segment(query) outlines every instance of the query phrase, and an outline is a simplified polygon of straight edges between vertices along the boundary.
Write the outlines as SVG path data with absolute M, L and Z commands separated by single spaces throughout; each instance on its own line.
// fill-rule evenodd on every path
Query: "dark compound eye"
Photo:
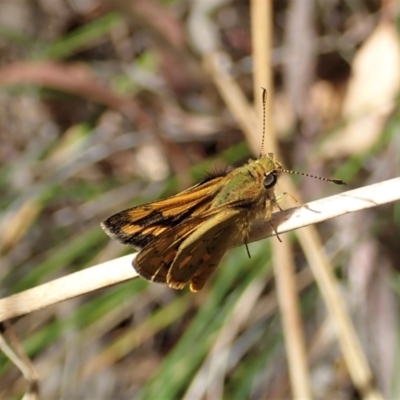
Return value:
M 264 181 L 263 183 L 265 188 L 267 189 L 271 188 L 276 184 L 277 180 L 277 175 L 276 171 L 271 171 L 270 173 L 266 174 L 265 175 Z

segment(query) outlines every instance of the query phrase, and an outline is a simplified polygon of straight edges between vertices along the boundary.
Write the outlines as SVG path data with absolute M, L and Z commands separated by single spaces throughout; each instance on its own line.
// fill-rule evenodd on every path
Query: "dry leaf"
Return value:
M 391 22 L 383 21 L 377 27 L 355 56 L 352 69 L 353 73 L 344 102 L 342 114 L 343 119 L 347 122 L 346 126 L 324 143 L 321 149 L 322 156 L 330 158 L 359 154 L 371 148 L 379 138 L 386 120 L 395 106 L 395 99 L 398 93 L 400 85 L 400 43 L 396 29 Z

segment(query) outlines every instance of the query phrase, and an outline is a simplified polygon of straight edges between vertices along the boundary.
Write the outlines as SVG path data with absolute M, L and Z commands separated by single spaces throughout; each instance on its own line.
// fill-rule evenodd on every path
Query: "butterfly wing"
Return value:
M 145 278 L 153 281 L 167 283 L 171 288 L 181 289 L 190 281 L 192 291 L 200 290 L 206 281 L 218 265 L 221 259 L 230 246 L 235 236 L 239 235 L 238 224 L 241 225 L 244 217 L 244 211 L 240 209 L 221 207 L 189 219 L 170 229 L 162 235 L 158 237 L 139 253 L 133 263 L 134 267 L 139 274 Z
M 182 243 L 207 220 L 207 216 L 197 216 L 188 219 L 175 226 L 170 228 L 160 235 L 153 239 L 144 249 L 139 252 L 133 262 L 133 266 L 140 276 L 151 281 L 162 283 L 167 283 L 167 278 L 168 272 Z
M 216 176 L 202 182 L 174 196 L 162 200 L 131 208 L 125 210 L 113 215 L 101 223 L 102 227 L 109 236 L 118 241 L 124 244 L 132 246 L 139 250 L 145 247 L 155 239 L 183 221 L 208 210 L 213 199 L 220 185 L 220 182 L 223 176 Z
M 245 211 L 242 209 L 229 209 L 225 208 L 219 211 L 202 224 L 202 226 L 191 234 L 182 244 L 179 249 L 168 273 L 167 278 L 168 286 L 178 289 L 182 288 L 186 283 L 190 281 L 190 289 L 194 292 L 202 289 L 205 283 L 216 269 L 225 253 L 229 249 L 236 238 L 243 237 L 245 217 Z

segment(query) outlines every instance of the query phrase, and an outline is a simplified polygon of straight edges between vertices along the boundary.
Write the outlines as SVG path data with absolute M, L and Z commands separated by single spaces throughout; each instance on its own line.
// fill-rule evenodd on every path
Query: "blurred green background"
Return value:
M 243 0 L 85 1 L 7 0 L 0 2 L 0 286 L 1 298 L 127 253 L 131 250 L 108 239 L 98 224 L 112 213 L 186 189 L 215 164 L 240 165 L 252 155 L 234 118 L 229 112 L 202 64 L 205 56 L 216 49 L 224 54 L 229 72 L 252 103 L 253 97 L 250 19 L 250 2 Z M 255 399 L 290 398 L 290 388 L 268 240 L 250 245 L 251 259 L 243 247 L 230 251 L 202 292 L 177 291 L 138 279 L 58 304 L 12 321 L 13 343 L 20 342 L 38 374 L 41 399 L 91 399 Z M 273 34 L 274 122 L 285 167 L 347 181 L 350 189 L 397 177 L 400 170 L 400 132 L 399 93 L 400 83 L 399 12 L 395 1 L 309 1 L 299 8 L 294 1 L 273 1 Z M 400 209 L 396 203 L 337 218 L 318 227 L 372 369 L 379 389 L 389 398 L 400 397 L 399 310 L 400 281 L 399 268 Z M 357 399 L 359 395 L 351 383 L 320 297 L 295 236 L 291 236 L 300 283 L 303 319 L 309 353 L 314 398 Z M 0 399 L 21 398 L 29 386 L 17 367 L 0 353 Z M 312 179 L 295 179 L 305 202 L 342 190 Z

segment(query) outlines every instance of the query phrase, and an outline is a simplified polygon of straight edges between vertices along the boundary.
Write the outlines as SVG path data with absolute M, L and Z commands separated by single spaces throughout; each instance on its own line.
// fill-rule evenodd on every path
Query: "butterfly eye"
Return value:
M 265 175 L 264 181 L 263 183 L 265 188 L 268 189 L 272 187 L 276 184 L 277 180 L 277 176 L 276 171 L 273 171 Z

